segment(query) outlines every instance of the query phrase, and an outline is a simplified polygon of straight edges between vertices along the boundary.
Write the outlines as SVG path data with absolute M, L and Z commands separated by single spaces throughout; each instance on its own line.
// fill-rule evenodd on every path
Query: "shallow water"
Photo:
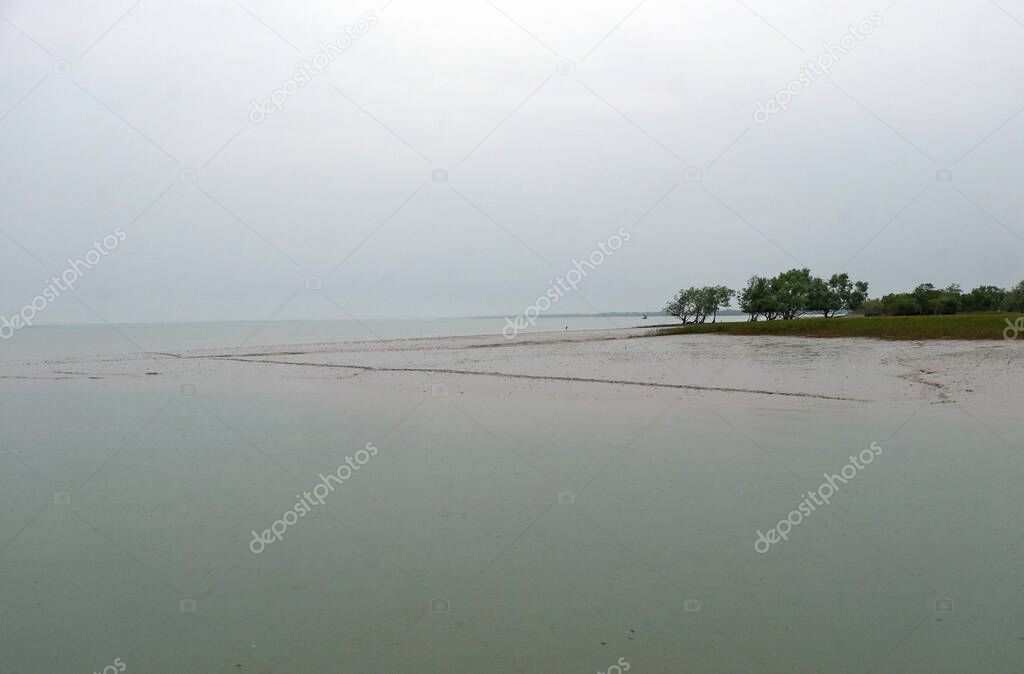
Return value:
M 197 393 L 182 396 L 174 377 L 0 381 L 0 673 L 101 671 L 119 658 L 130 672 L 606 672 L 622 658 L 636 672 L 1009 672 L 1024 664 L 1024 501 L 1019 497 L 1024 461 L 1013 405 L 939 404 L 925 397 L 867 403 L 727 394 L 684 395 L 667 389 L 480 377 L 330 370 L 219 361 Z M 873 441 L 882 449 L 875 459 L 764 555 L 754 551 L 755 532 L 770 528 Z M 264 531 L 368 442 L 379 450 L 315 507 L 254 554 L 251 531 Z M 780 346 L 777 360 L 803 367 L 823 356 Z M 615 344 L 589 346 L 583 368 L 612 359 Z M 757 368 L 773 358 L 765 345 L 736 367 Z
M 11 338 L 0 341 L 0 362 L 32 358 L 54 358 L 84 355 L 134 353 L 148 351 L 172 351 L 219 347 L 255 346 L 441 337 L 459 335 L 499 335 L 507 324 L 502 318 L 441 318 L 437 319 L 394 319 L 222 322 L 155 324 L 127 324 L 64 326 L 35 326 L 15 332 Z M 667 316 L 637 317 L 551 317 L 542 315 L 520 332 L 527 334 L 543 332 L 617 329 L 671 323 L 676 320 Z M 746 321 L 745 315 L 718 316 L 718 322 Z

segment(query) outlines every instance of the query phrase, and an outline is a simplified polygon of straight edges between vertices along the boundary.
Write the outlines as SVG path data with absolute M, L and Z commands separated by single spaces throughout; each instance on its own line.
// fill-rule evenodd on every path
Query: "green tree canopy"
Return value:
M 666 312 L 678 318 L 684 323 L 704 323 L 709 315 L 713 317 L 713 322 L 717 320 L 717 313 L 721 308 L 728 307 L 735 292 L 724 286 L 707 286 L 702 288 L 692 287 L 681 290 L 675 296 L 665 307 Z

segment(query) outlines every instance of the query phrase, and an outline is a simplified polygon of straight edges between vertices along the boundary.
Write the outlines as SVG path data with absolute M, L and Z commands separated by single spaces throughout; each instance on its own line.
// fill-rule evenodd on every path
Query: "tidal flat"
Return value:
M 648 337 L 645 329 L 524 334 L 515 340 L 484 336 L 202 349 L 3 361 L 0 372 L 0 674 L 99 671 L 119 658 L 130 672 L 604 672 L 621 660 L 634 672 L 1012 672 L 1024 667 L 1024 445 L 1019 413 L 1024 390 L 1024 348 L 1019 342 L 891 341 L 707 334 Z M 792 511 L 833 475 L 831 498 L 794 524 Z M 874 443 L 881 452 L 849 478 L 841 470 Z M 766 553 L 755 549 L 759 531 L 789 529 Z

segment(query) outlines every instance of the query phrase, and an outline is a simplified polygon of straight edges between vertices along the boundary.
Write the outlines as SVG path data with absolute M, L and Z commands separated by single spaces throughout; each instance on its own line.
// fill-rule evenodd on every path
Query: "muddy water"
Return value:
M 1019 494 L 1024 468 L 1013 376 L 993 388 L 941 372 L 947 348 L 888 345 L 851 347 L 854 361 L 898 364 L 848 370 L 837 364 L 836 344 L 766 340 L 747 352 L 740 342 L 708 338 L 693 342 L 655 340 L 642 352 L 615 342 L 437 351 L 413 357 L 424 368 L 532 373 L 534 378 L 175 359 L 35 365 L 0 384 L 0 673 L 101 671 L 119 659 L 129 672 L 613 672 L 627 662 L 632 672 L 1011 672 L 1024 665 L 1024 503 Z M 849 400 L 541 379 L 537 363 L 551 375 L 711 384 L 841 394 Z M 880 451 L 795 525 L 779 526 L 802 501 L 874 442 Z M 788 530 L 764 555 L 755 550 L 756 531 Z M 951 392 L 947 397 L 899 375 L 920 370 Z M 979 363 L 996 362 L 981 346 L 951 345 Z M 361 355 L 358 362 L 386 365 L 394 355 Z M 1000 367 L 1018 368 L 1016 354 L 998 353 Z M 681 373 L 660 375 L 662 358 L 676 364 Z M 732 362 L 717 381 L 710 364 Z M 309 356 L 325 361 L 355 357 L 344 353 Z
M 20 330 L 9 339 L 0 341 L 0 362 L 28 358 L 176 350 L 244 344 L 259 345 L 435 337 L 455 335 L 499 335 L 507 323 L 502 318 L 443 318 L 439 319 L 382 319 L 317 321 L 243 322 L 61 326 L 37 326 Z M 607 317 L 562 317 L 540 316 L 522 331 L 527 334 L 546 331 L 614 329 L 675 321 L 664 316 L 655 316 L 643 321 L 639 316 Z M 744 316 L 721 316 L 720 321 L 744 321 Z

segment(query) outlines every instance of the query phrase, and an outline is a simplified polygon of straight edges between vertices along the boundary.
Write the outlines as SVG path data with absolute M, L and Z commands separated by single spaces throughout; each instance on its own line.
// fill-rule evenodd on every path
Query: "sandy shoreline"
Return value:
M 0 485 L 11 497 L 0 522 L 5 580 L 2 597 L 12 629 L 0 638 L 0 649 L 25 663 L 39 659 L 31 643 L 79 643 L 50 650 L 52 663 L 33 671 L 73 671 L 112 652 L 129 653 L 137 671 L 178 671 L 179 652 L 194 654 L 197 671 L 235 671 L 240 661 L 229 642 L 196 640 L 179 601 L 197 598 L 201 617 L 274 671 L 348 671 L 495 671 L 496 653 L 524 672 L 603 671 L 612 652 L 626 656 L 637 672 L 719 671 L 863 671 L 932 612 L 937 597 L 956 597 L 957 610 L 1002 649 L 1021 649 L 1021 558 L 1006 553 L 1020 538 L 1020 482 L 1024 477 L 1018 418 L 1024 355 L 1021 343 L 931 342 L 695 335 L 637 338 L 646 329 L 532 334 L 517 341 L 481 336 L 172 351 L 0 364 L 5 436 Z M 252 532 L 269 528 L 298 497 L 369 441 L 381 451 L 311 516 L 259 555 L 251 550 Z M 882 456 L 769 554 L 756 554 L 757 532 L 776 525 L 802 497 L 874 442 Z M 935 671 L 955 620 L 921 628 L 922 667 L 896 666 L 879 671 Z M 984 648 L 955 643 L 961 671 L 1001 671 L 976 664 Z M 447 622 L 449 614 L 491 646 L 473 655 Z M 436 598 L 451 602 L 448 615 L 430 612 Z M 765 656 L 771 668 L 744 659 L 746 650 Z M 423 666 L 441 648 L 437 667 Z M 681 609 L 697 599 L 700 612 Z
M 363 374 L 441 378 L 454 375 L 519 380 L 556 385 L 582 385 L 674 389 L 685 395 L 726 394 L 866 402 L 913 400 L 955 402 L 1002 396 L 1024 368 L 1024 351 L 1015 342 L 985 343 L 958 341 L 897 342 L 886 340 L 790 337 L 701 335 L 650 336 L 651 328 L 535 333 L 512 340 L 484 335 L 203 349 L 2 363 L 0 379 L 61 380 L 127 379 L 163 386 L 168 375 L 187 380 L 203 377 L 204 370 L 229 364 L 253 373 L 276 369 L 275 378 L 304 377 L 317 370 L 336 376 Z

